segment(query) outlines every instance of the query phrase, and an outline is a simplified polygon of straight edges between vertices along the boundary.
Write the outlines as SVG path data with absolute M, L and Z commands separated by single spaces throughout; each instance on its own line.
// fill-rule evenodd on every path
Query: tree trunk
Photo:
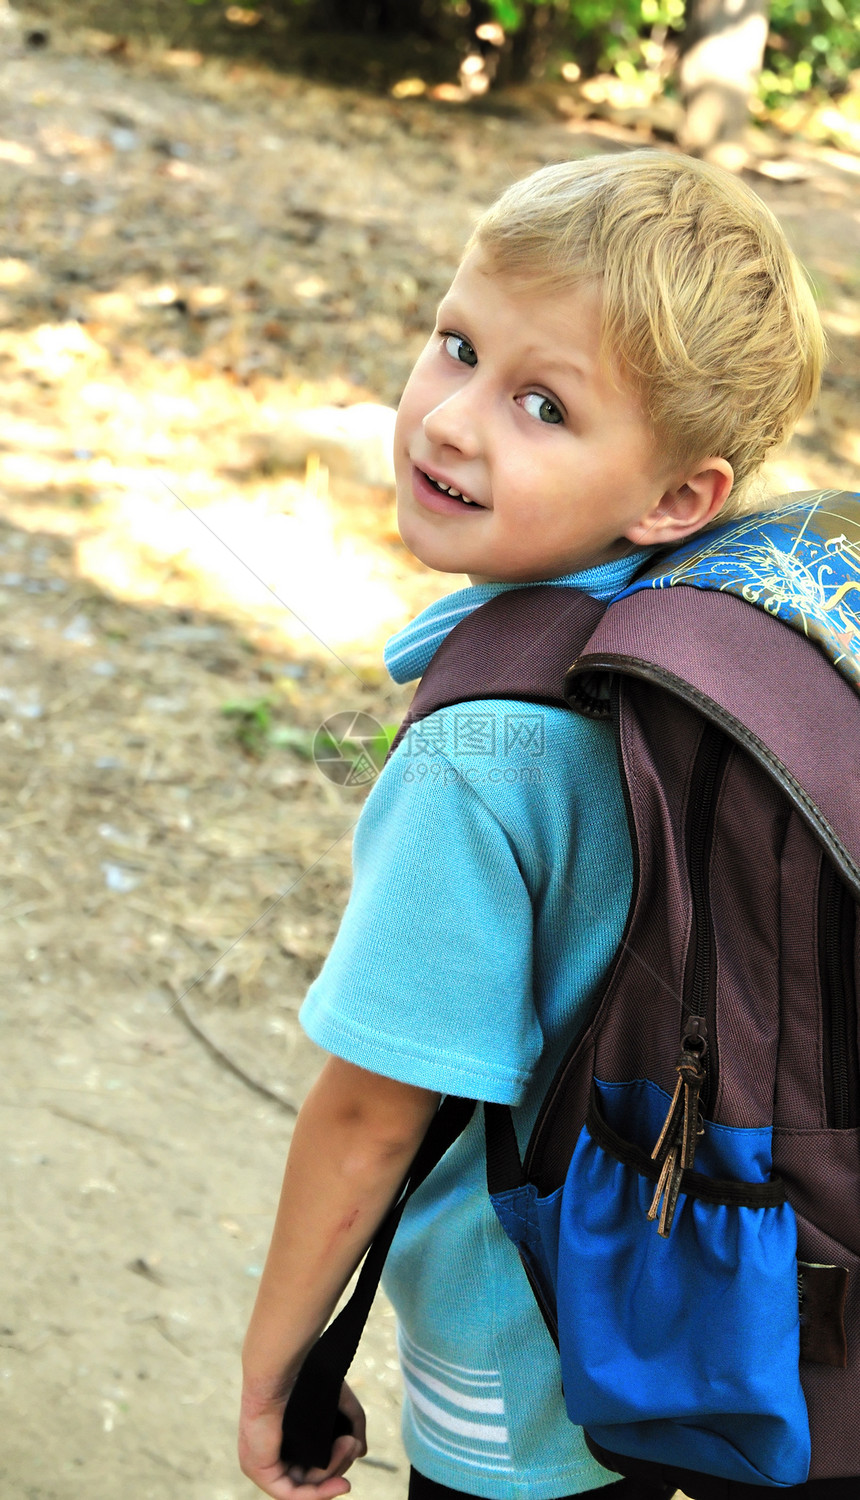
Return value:
M 563 18 L 555 5 L 543 4 L 538 0 L 528 0 L 523 9 L 523 18 L 520 27 L 509 36 L 507 45 L 502 57 L 499 78 L 500 83 L 521 83 L 540 75 L 548 54 L 554 43 L 564 31 L 569 17 L 565 14 Z
M 761 70 L 768 29 L 768 0 L 687 0 L 687 21 L 680 67 L 681 95 L 686 115 L 680 143 L 692 154 L 723 159 L 727 165 L 735 165 L 743 154 L 743 139 L 749 122 L 749 104 Z
M 419 34 L 424 30 L 423 0 L 316 0 L 310 13 L 314 23 L 323 27 L 376 34 L 415 32 Z

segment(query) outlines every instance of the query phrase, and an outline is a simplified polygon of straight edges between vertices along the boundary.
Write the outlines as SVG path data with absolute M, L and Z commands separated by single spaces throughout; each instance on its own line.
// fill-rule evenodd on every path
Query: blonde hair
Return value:
M 750 482 L 771 449 L 785 439 L 817 394 L 825 350 L 824 336 L 810 285 L 775 216 L 749 187 L 722 169 L 692 158 L 652 149 L 561 163 L 538 171 L 509 188 L 480 219 L 467 248 L 479 247 L 500 271 L 561 289 L 594 280 L 602 290 L 602 354 L 614 377 L 635 390 L 669 466 L 688 467 L 709 456 L 725 457 L 734 468 L 735 486 L 718 520 L 763 502 L 750 497 Z

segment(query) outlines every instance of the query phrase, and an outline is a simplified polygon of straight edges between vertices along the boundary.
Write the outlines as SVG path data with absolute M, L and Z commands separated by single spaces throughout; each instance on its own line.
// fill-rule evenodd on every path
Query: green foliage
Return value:
M 491 0 L 491 8 L 496 21 L 502 26 L 506 33 L 516 32 L 521 25 L 524 17 L 524 7 L 515 0 Z
M 274 746 L 286 749 L 306 760 L 313 759 L 314 733 L 291 724 L 277 723 L 276 716 L 279 705 L 271 696 L 259 698 L 233 700 L 222 705 L 221 714 L 233 721 L 233 737 L 246 754 L 255 759 L 262 759 L 270 747 Z
M 399 726 L 395 723 L 381 725 L 378 733 L 368 745 L 348 740 L 336 743 L 324 729 L 317 732 L 277 721 L 278 702 L 270 696 L 253 699 L 233 700 L 222 705 L 221 714 L 233 721 L 232 735 L 245 754 L 255 759 L 262 759 L 271 747 L 284 749 L 304 760 L 311 761 L 316 753 L 357 755 L 369 748 L 374 764 L 380 764 L 387 754 Z
M 636 75 L 648 69 L 655 61 L 652 38 L 656 35 L 683 30 L 685 0 L 626 0 L 623 6 L 607 0 L 583 0 L 583 4 L 571 4 L 573 22 L 584 39 L 594 29 L 603 37 L 598 66 L 601 71 L 613 71 L 624 81 L 633 83 Z M 608 13 L 606 22 L 600 28 L 597 11 Z
M 315 736 L 311 731 L 292 725 L 279 725 L 272 728 L 267 735 L 268 744 L 289 750 L 300 758 L 310 761 L 313 757 Z
M 574 58 L 592 42 L 595 71 L 614 72 L 624 83 L 635 84 L 638 78 L 660 62 L 663 48 L 653 39 L 684 28 L 684 0 L 624 0 L 623 5 L 610 0 L 570 0 L 571 24 Z M 594 38 L 599 38 L 599 46 L 594 47 Z
M 761 82 L 761 91 L 766 103 L 772 106 L 785 101 L 786 96 L 803 94 L 816 87 L 835 94 L 844 87 L 851 72 L 860 68 L 860 10 L 855 0 L 811 0 L 798 4 L 796 0 L 771 0 L 771 31 Z
M 272 726 L 272 700 L 265 698 L 251 700 L 235 700 L 223 705 L 221 711 L 224 716 L 234 720 L 234 737 L 245 753 L 255 758 L 261 758 L 265 751 Z
M 537 11 L 551 12 L 554 48 L 579 64 L 587 77 L 591 73 L 614 71 L 628 82 L 652 64 L 652 35 L 682 28 L 685 8 L 684 0 L 489 0 L 495 17 L 507 32 L 516 32 L 534 23 Z
M 684 15 L 684 0 L 570 0 L 567 5 L 559 5 L 556 0 L 489 0 L 497 22 L 508 32 L 516 31 L 523 23 L 529 10 L 549 6 L 557 13 L 564 13 L 564 24 L 572 36 L 636 36 L 644 26 L 677 25 Z

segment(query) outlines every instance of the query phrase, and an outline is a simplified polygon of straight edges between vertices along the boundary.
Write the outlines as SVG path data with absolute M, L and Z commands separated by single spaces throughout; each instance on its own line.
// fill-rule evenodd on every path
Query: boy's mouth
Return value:
M 478 503 L 454 487 L 437 480 L 425 471 L 418 470 L 433 489 L 440 493 L 448 496 L 470 506 L 478 506 Z

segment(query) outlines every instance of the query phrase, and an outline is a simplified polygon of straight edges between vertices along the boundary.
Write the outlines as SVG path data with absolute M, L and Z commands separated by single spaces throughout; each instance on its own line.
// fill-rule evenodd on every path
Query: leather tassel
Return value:
M 660 1208 L 660 1203 L 667 1188 L 674 1165 L 674 1147 L 668 1154 L 664 1160 L 653 1197 L 646 1216 L 650 1222 L 656 1219 Z
M 671 1145 L 676 1138 L 679 1114 L 682 1104 L 683 1078 L 679 1074 L 678 1079 L 670 1106 L 665 1120 L 652 1153 L 652 1159 L 656 1160 L 660 1158 L 665 1144 Z
M 685 1035 L 677 1064 L 678 1081 L 663 1125 L 652 1153 L 652 1159 L 662 1164 L 655 1192 L 646 1216 L 651 1222 L 659 1215 L 658 1234 L 665 1239 L 670 1236 L 681 1188 L 683 1171 L 693 1169 L 698 1138 L 703 1132 L 700 1111 L 700 1097 L 705 1078 L 703 1062 L 706 1046 L 703 1021 L 695 1017 L 697 1026 L 689 1035 Z
M 664 1238 L 668 1238 L 671 1231 L 682 1183 L 682 1169 L 679 1150 L 676 1146 L 670 1156 L 672 1168 L 664 1195 L 658 1226 L 658 1234 Z

